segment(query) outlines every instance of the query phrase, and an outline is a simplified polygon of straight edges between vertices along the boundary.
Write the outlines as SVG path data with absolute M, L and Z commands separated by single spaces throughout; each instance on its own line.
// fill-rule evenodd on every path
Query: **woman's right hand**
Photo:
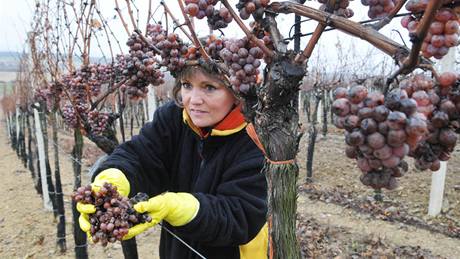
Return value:
M 76 206 L 77 211 L 79 211 L 80 212 L 79 223 L 80 228 L 85 232 L 89 235 L 90 233 L 91 225 L 89 221 L 89 214 L 92 214 L 96 212 L 96 209 L 94 205 L 90 204 L 84 204 L 80 202 L 78 202 Z

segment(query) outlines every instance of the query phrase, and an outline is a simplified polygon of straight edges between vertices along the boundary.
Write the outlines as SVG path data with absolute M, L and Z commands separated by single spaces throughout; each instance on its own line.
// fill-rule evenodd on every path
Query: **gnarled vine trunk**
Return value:
M 264 73 L 264 84 L 257 89 L 257 99 L 247 99 L 244 112 L 247 119 L 252 122 L 259 138 L 265 150 L 267 161 L 263 171 L 266 175 L 268 186 L 269 221 L 271 241 L 270 248 L 273 258 L 286 258 L 295 259 L 300 258 L 300 249 L 296 237 L 296 208 L 298 167 L 295 161 L 300 139 L 298 117 L 296 106 L 296 101 L 299 85 L 304 75 L 306 70 L 304 65 L 293 63 L 293 53 L 275 56 L 272 63 L 268 65 Z M 285 161 L 280 163 L 276 163 L 272 161 Z

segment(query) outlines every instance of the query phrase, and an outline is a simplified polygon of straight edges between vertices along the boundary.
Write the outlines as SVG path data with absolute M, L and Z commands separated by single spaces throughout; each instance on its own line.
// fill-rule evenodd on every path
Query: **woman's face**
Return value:
M 195 125 L 202 128 L 216 125 L 219 122 L 229 113 L 236 101 L 236 99 L 230 90 L 224 85 L 222 81 L 198 68 L 193 70 L 193 72 L 187 77 L 181 79 L 181 89 L 180 91 L 183 105 Z

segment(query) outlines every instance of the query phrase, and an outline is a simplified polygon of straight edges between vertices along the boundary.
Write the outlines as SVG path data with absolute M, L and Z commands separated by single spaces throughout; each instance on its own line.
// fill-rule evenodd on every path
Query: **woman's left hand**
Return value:
M 182 226 L 194 219 L 198 212 L 200 203 L 191 193 L 179 193 L 168 192 L 156 196 L 144 202 L 140 202 L 134 205 L 134 209 L 139 213 L 143 213 L 147 212 L 153 220 L 150 222 L 139 224 L 129 229 L 129 232 L 123 238 L 123 240 L 129 239 L 139 234 L 163 220 L 164 220 L 173 226 Z

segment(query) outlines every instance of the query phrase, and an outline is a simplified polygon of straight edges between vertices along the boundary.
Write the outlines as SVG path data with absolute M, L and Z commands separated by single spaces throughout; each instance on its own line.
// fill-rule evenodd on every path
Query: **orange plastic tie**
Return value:
M 271 163 L 269 164 L 279 165 L 288 164 L 292 164 L 296 163 L 296 160 L 294 159 L 282 161 L 273 161 L 269 159 L 266 157 L 267 162 Z
M 266 156 L 266 153 L 264 148 L 258 137 L 258 136 L 256 132 L 253 124 L 251 123 L 249 123 L 246 127 L 246 131 L 249 136 L 260 150 L 262 151 L 265 156 Z

